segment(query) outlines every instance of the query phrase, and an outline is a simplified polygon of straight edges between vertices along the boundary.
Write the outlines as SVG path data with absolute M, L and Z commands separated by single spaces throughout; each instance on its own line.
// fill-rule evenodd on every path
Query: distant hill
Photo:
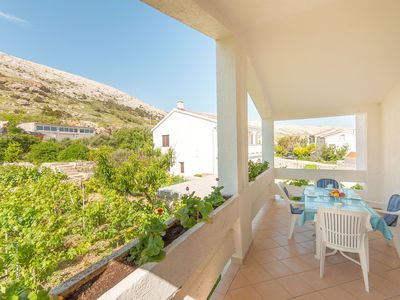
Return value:
M 320 134 L 320 133 L 325 132 L 339 130 L 348 130 L 352 129 L 348 127 L 336 126 L 324 126 L 302 125 L 275 125 L 274 132 L 275 130 L 275 137 L 278 138 L 282 136 L 293 135 L 304 136 Z
M 22 59 L 0 52 L 0 120 L 13 118 L 22 121 L 37 121 L 82 126 L 93 126 L 99 132 L 111 129 L 139 126 L 144 127 L 150 127 L 158 122 L 166 113 L 136 98 L 109 86 L 75 75 Z

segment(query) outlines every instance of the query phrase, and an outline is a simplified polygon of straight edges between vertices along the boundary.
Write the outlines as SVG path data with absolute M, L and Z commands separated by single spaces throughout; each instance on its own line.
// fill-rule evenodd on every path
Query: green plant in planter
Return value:
M 268 170 L 269 166 L 269 164 L 267 161 L 261 162 L 254 162 L 250 160 L 248 162 L 248 172 L 249 180 L 250 182 L 255 180 L 257 176 L 264 172 L 264 171 Z
M 216 208 L 219 206 L 224 203 L 225 200 L 221 192 L 221 190 L 225 187 L 221 186 L 219 187 L 213 186 L 212 185 L 212 189 L 213 189 L 211 193 L 205 197 L 204 196 L 204 201 L 209 203 L 214 207 L 212 208 Z
M 144 227 L 143 234 L 140 235 L 138 245 L 137 243 L 130 252 L 130 256 L 128 257 L 128 261 L 134 261 L 139 266 L 149 262 L 154 262 L 161 261 L 165 257 L 165 253 L 163 250 L 164 246 L 164 242 L 162 238 L 165 234 L 166 226 L 160 217 L 154 215 L 150 215 Z M 161 208 L 157 209 L 157 214 L 160 215 L 164 212 Z
M 35 288 L 28 288 L 24 286 L 17 282 L 10 284 L 6 287 L 0 285 L 0 299 L 21 300 L 49 300 L 51 299 L 47 290 L 45 290 L 42 286 L 38 286 Z
M 287 180 L 285 183 L 289 185 L 298 186 L 296 187 L 306 186 L 310 184 L 310 181 L 305 179 L 290 179 L 292 180 Z
M 202 201 L 201 198 L 194 195 L 196 193 L 192 192 L 192 193 L 182 196 L 180 205 L 175 213 L 175 217 L 180 223 L 184 228 L 190 228 L 199 222 L 204 221 L 208 221 L 209 215 L 213 211 L 213 206 L 210 202 L 206 201 Z

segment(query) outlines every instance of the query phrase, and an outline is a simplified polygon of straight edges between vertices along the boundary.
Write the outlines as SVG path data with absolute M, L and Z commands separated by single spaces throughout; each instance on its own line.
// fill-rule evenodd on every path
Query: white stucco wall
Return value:
M 162 135 L 169 135 L 170 147 L 175 151 L 175 163 L 171 170 L 172 174 L 181 174 L 179 162 L 184 162 L 185 173 L 181 175 L 190 176 L 203 173 L 210 174 L 217 174 L 217 140 L 216 123 L 208 120 L 190 115 L 174 110 L 160 125 L 153 130 L 153 140 L 155 148 L 161 148 L 164 152 L 169 149 L 162 146 Z
M 349 145 L 349 151 L 356 151 L 356 140 L 355 131 L 354 133 L 348 132 L 343 132 L 345 133 L 340 133 L 329 136 L 325 138 L 325 143 L 328 145 L 334 144 L 338 147 L 341 147 L 345 145 Z
M 173 174 L 188 176 L 192 176 L 196 174 L 218 174 L 218 163 L 217 126 L 217 122 L 200 117 L 193 113 L 188 114 L 184 111 L 175 108 L 170 114 L 153 129 L 153 140 L 155 148 L 160 148 L 164 152 L 171 148 L 175 151 L 175 165 L 170 169 Z M 251 139 L 250 135 L 253 134 L 257 136 L 261 136 L 261 128 L 258 128 L 249 126 L 249 135 L 248 155 L 250 160 L 257 161 L 262 159 L 262 144 L 250 144 Z M 162 135 L 169 135 L 170 147 L 162 147 Z M 180 173 L 180 166 L 179 162 L 184 162 L 185 173 Z
M 400 110 L 400 82 L 391 90 L 391 91 L 382 103 L 382 155 L 383 181 L 382 185 L 383 187 L 382 192 L 384 200 L 387 201 L 390 196 L 395 193 L 400 193 L 400 148 L 399 144 L 400 138 L 400 124 L 399 120 Z

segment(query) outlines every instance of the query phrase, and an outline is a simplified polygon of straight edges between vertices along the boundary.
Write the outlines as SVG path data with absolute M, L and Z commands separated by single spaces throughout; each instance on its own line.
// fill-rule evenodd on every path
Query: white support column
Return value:
M 270 168 L 274 168 L 274 121 L 271 119 L 263 119 L 262 122 L 262 157 L 263 161 L 268 161 L 269 163 Z
M 359 170 L 366 170 L 367 168 L 367 130 L 366 115 L 365 113 L 363 114 L 357 114 L 356 117 L 356 151 L 357 155 L 356 160 L 356 169 Z
M 367 200 L 372 201 L 381 201 L 381 184 L 382 174 L 381 170 L 382 166 L 381 151 L 381 138 L 382 134 L 381 127 L 381 109 L 380 105 L 376 105 L 375 107 L 368 110 L 366 117 L 366 159 L 367 179 Z
M 246 57 L 242 50 L 236 46 L 233 38 L 217 41 L 217 105 L 218 123 L 217 127 L 218 135 L 218 174 L 220 178 L 220 182 L 224 187 L 224 193 L 233 195 L 241 192 L 248 183 L 247 160 L 248 162 L 248 127 L 247 112 L 246 71 Z
M 220 180 L 220 184 L 224 186 L 224 194 L 242 194 L 248 186 L 248 130 L 247 107 L 246 70 L 246 55 L 234 38 L 228 38 L 217 41 L 217 93 L 218 133 L 218 172 Z M 234 257 L 239 261 L 243 259 L 252 241 L 251 214 L 251 200 L 244 197 L 239 197 L 239 218 L 234 227 L 235 251 Z

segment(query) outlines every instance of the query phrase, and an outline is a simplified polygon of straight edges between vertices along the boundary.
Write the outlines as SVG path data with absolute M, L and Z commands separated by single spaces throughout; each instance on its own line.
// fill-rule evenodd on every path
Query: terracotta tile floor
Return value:
M 354 299 L 400 299 L 400 261 L 393 246 L 387 245 L 379 232 L 370 232 L 370 271 L 369 275 L 370 293 L 365 292 L 360 267 L 337 254 L 326 258 L 325 276 L 322 280 L 319 276 L 319 262 L 314 257 L 314 228 L 312 224 L 307 224 L 303 227 L 297 226 L 292 240 L 287 239 L 288 224 L 289 220 L 285 205 L 282 201 L 274 201 L 270 204 L 265 206 L 256 217 L 253 223 L 253 230 L 254 240 L 242 265 L 231 265 L 228 270 L 222 278 L 211 299 L 239 300 L 294 299 L 333 299 L 337 300 Z

